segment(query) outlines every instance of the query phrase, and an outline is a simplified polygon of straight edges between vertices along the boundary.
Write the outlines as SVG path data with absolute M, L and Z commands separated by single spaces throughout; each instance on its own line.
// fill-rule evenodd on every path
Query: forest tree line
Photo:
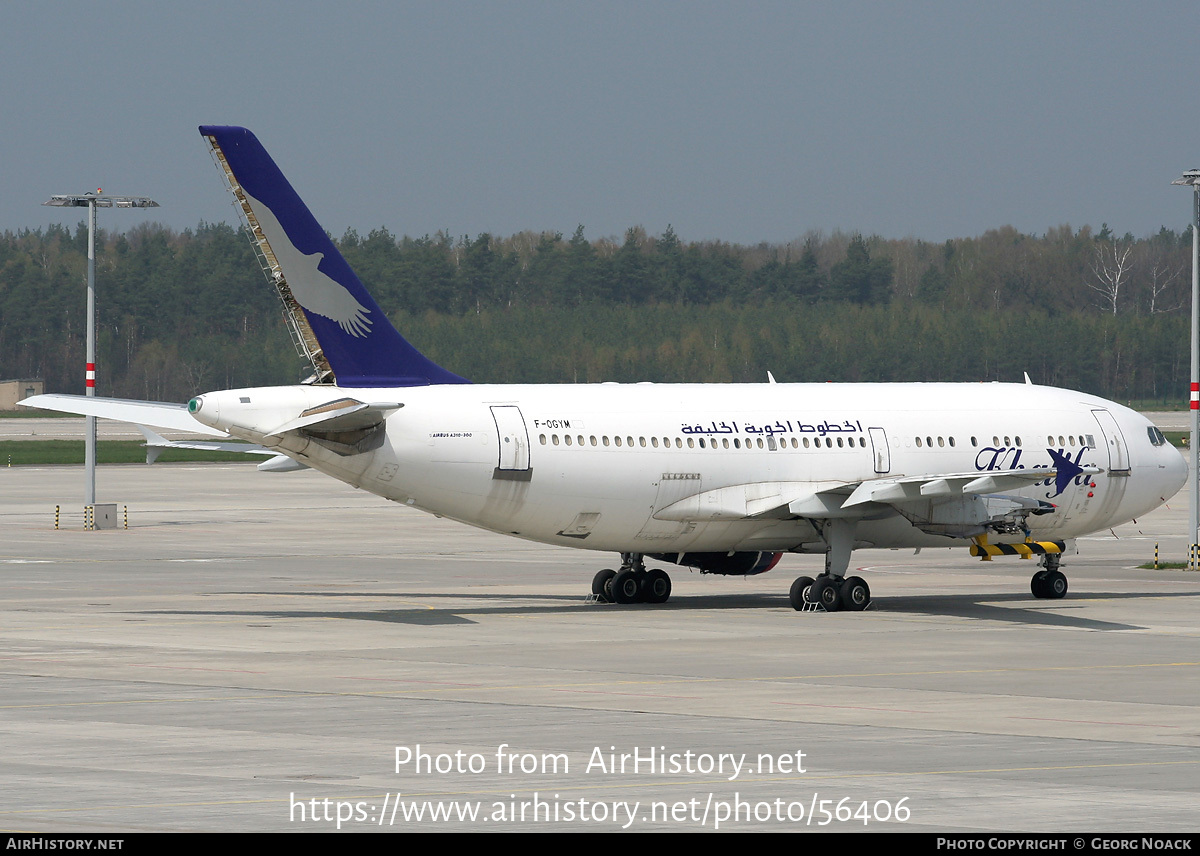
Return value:
M 633 227 L 620 239 L 587 239 L 581 226 L 572 234 L 396 237 L 383 228 L 363 236 L 351 230 L 335 242 L 401 333 L 438 363 L 478 382 L 762 382 L 768 370 L 781 381 L 1020 381 L 1025 371 L 1037 382 L 1069 387 L 1121 400 L 1184 400 L 1187 386 L 1191 237 L 1188 229 L 1141 237 L 1062 226 L 1035 237 L 1007 227 L 942 243 L 814 232 L 787 244 L 736 245 L 717 241 L 684 242 L 669 227 L 657 236 Z M 278 301 L 240 228 L 204 223 L 181 233 L 150 223 L 119 233 L 100 232 L 97 253 L 99 395 L 177 401 L 210 389 L 296 382 L 307 373 L 286 334 Z M 87 228 L 73 230 L 57 226 L 0 234 L 0 378 L 45 378 L 47 392 L 82 392 Z

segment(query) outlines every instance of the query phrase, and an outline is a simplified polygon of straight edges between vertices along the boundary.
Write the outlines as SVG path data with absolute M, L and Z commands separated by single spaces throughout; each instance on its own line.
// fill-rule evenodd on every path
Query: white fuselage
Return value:
M 338 479 L 398 502 L 484 528 L 541 542 L 598 550 L 644 553 L 792 550 L 822 552 L 827 548 L 807 516 L 788 512 L 787 502 L 808 484 L 815 489 L 894 477 L 1051 467 L 1050 448 L 1102 472 L 1077 476 L 1059 493 L 1053 479 L 1007 493 L 1053 503 L 1054 511 L 1028 518 L 1034 538 L 1068 539 L 1127 521 L 1161 504 L 1185 482 L 1186 464 L 1177 450 L 1156 440 L 1150 423 L 1137 412 L 1093 396 L 1038 385 L 980 384 L 515 385 L 454 385 L 380 389 L 303 386 L 224 391 L 203 395 L 197 420 L 280 451 Z M 303 412 L 340 398 L 401 404 L 384 422 L 385 434 L 367 451 L 342 455 L 299 433 L 264 436 Z M 920 530 L 894 510 L 880 506 L 858 520 L 855 547 L 951 546 L 962 541 Z

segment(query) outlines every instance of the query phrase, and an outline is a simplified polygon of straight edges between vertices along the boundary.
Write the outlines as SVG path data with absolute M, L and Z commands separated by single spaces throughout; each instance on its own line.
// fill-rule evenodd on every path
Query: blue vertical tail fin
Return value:
M 404 339 L 387 318 L 256 137 L 246 128 L 227 126 L 200 126 L 200 133 L 207 139 L 241 207 L 269 274 L 290 314 L 299 342 L 312 360 L 319 380 L 333 379 L 342 387 L 390 387 L 469 382 L 434 363 Z

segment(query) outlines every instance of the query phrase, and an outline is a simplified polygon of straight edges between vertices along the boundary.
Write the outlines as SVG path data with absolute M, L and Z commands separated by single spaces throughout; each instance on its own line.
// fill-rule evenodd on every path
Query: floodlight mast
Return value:
M 1190 498 L 1189 535 L 1189 569 L 1200 569 L 1200 462 L 1200 452 L 1197 442 L 1200 431 L 1200 168 L 1186 171 L 1179 179 L 1173 180 L 1172 185 L 1192 186 L 1193 191 L 1192 236 L 1193 255 L 1192 264 L 1191 352 L 1190 400 L 1190 436 L 1188 453 Z
M 104 195 L 99 191 L 80 195 L 56 195 L 42 205 L 56 207 L 85 207 L 89 209 L 88 226 L 89 234 L 87 280 L 87 313 L 85 395 L 91 397 L 95 395 L 95 347 L 96 331 L 95 308 L 95 249 L 96 211 L 97 207 L 140 208 L 159 207 L 158 203 L 146 197 L 114 196 Z M 95 416 L 87 416 L 85 431 L 85 506 L 95 506 L 96 422 Z

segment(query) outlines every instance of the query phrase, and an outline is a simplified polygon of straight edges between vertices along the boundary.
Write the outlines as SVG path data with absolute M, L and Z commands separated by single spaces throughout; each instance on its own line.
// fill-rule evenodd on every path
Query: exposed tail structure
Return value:
M 334 382 L 343 387 L 395 387 L 469 382 L 430 361 L 397 332 L 256 137 L 245 128 L 226 126 L 200 126 L 200 133 L 206 138 L 241 209 L 269 279 L 281 297 L 299 349 L 312 361 L 317 384 Z

